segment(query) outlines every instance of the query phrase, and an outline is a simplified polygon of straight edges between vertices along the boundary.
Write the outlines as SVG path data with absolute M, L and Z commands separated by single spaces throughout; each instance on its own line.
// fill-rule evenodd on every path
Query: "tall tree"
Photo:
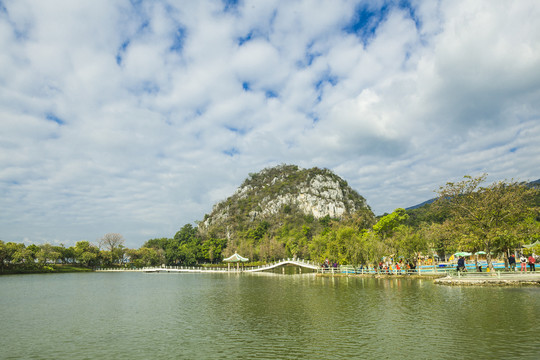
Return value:
M 99 264 L 100 258 L 99 251 L 98 247 L 93 245 L 87 241 L 80 241 L 76 243 L 74 250 L 74 255 L 77 262 L 83 265 L 88 266 L 95 266 Z
M 190 224 L 186 224 L 177 232 L 172 240 L 168 242 L 165 251 L 165 255 L 168 265 L 176 265 L 180 264 L 189 265 L 194 265 L 200 257 L 200 242 L 197 229 Z
M 453 226 L 450 222 L 446 221 L 441 224 L 435 222 L 428 225 L 425 229 L 425 235 L 433 244 L 433 248 L 437 253 L 440 258 L 446 260 L 449 254 L 453 253 L 457 250 L 458 242 L 456 241 Z
M 390 214 L 383 216 L 373 227 L 374 232 L 381 236 L 384 241 L 386 237 L 391 236 L 395 228 L 396 228 L 408 218 L 408 214 L 406 212 L 403 208 L 397 208 Z
M 159 249 L 147 247 L 142 247 L 139 249 L 133 249 L 127 250 L 127 254 L 131 257 L 131 263 L 136 267 L 155 266 L 159 266 L 165 263 L 164 249 Z
M 125 239 L 121 234 L 117 233 L 108 233 L 102 237 L 99 242 L 99 246 L 102 247 L 110 253 L 107 254 L 111 263 L 118 262 L 119 263 L 123 262 L 123 258 L 125 253 L 124 246 Z
M 493 271 L 492 252 L 504 251 L 515 244 L 513 237 L 507 235 L 515 232 L 522 223 L 535 216 L 537 212 L 533 205 L 533 199 L 538 190 L 527 186 L 523 183 L 502 181 L 496 182 L 486 187 L 481 186 L 487 175 L 476 177 L 465 176 L 463 181 L 456 183 L 449 182 L 438 190 L 439 196 L 437 200 L 438 204 L 447 207 L 451 216 L 450 221 L 461 237 L 470 248 L 475 249 L 481 248 L 485 251 L 489 268 Z
M 37 258 L 42 265 L 48 263 L 48 262 L 55 263 L 62 256 L 58 249 L 50 244 L 46 243 L 47 244 L 40 245 L 40 250 L 37 254 Z
M 156 239 L 151 239 L 145 242 L 142 247 L 152 248 L 157 249 L 161 249 L 165 250 L 169 241 L 171 241 L 171 239 L 165 238 L 154 238 Z
M 416 266 L 419 257 L 421 253 L 427 254 L 433 247 L 429 244 L 426 236 L 424 227 L 414 230 L 412 227 L 404 225 L 399 225 L 394 232 L 394 244 L 395 254 L 404 258 L 412 262 Z

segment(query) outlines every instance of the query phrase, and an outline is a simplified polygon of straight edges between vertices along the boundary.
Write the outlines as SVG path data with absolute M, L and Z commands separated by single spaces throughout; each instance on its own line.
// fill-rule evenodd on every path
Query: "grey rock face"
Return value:
M 311 169 L 302 169 L 292 165 L 284 165 L 272 168 L 265 169 L 256 174 L 252 174 L 236 191 L 230 198 L 215 205 L 211 214 L 207 216 L 201 224 L 205 227 L 228 221 L 235 216 L 246 218 L 250 221 L 272 217 L 288 208 L 294 207 L 306 215 L 311 215 L 317 219 L 327 216 L 334 218 L 340 218 L 344 215 L 368 207 L 364 198 L 347 185 L 345 181 L 328 170 L 315 168 Z

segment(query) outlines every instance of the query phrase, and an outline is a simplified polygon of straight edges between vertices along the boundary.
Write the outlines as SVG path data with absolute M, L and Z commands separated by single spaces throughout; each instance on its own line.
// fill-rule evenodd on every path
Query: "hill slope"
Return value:
M 209 237 L 228 238 L 227 251 L 232 252 L 247 242 L 252 242 L 257 248 L 257 242 L 266 236 L 279 242 L 285 238 L 305 236 L 307 241 L 326 226 L 331 219 L 342 219 L 361 211 L 371 220 L 374 216 L 364 198 L 349 186 L 347 182 L 329 170 L 316 168 L 304 169 L 294 165 L 281 165 L 250 174 L 232 196 L 214 206 L 212 212 L 206 215 L 204 219 L 199 225 L 199 231 Z

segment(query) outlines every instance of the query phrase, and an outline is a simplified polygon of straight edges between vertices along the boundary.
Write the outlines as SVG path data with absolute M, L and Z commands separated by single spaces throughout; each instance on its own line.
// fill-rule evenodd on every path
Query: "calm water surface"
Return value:
M 84 274 L 0 276 L 0 359 L 318 359 L 386 358 L 403 359 L 505 358 L 511 356 L 528 359 L 540 359 L 540 288 L 447 287 L 435 285 L 430 280 L 355 278 L 323 278 L 312 275 L 90 273 Z

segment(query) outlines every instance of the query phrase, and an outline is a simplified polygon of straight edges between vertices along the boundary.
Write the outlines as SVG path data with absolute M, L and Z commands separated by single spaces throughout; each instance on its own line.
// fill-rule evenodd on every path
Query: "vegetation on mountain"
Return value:
M 217 204 L 199 225 L 199 230 L 203 239 L 225 238 L 227 242 L 223 247 L 225 256 L 230 255 L 236 251 L 251 259 L 267 261 L 285 257 L 295 257 L 309 258 L 311 254 L 310 245 L 313 239 L 329 229 L 332 223 L 339 221 L 355 223 L 357 227 L 368 228 L 374 223 L 374 215 L 366 204 L 365 199 L 348 186 L 347 182 L 327 169 L 302 169 L 294 165 L 281 165 L 251 174 L 232 196 Z

